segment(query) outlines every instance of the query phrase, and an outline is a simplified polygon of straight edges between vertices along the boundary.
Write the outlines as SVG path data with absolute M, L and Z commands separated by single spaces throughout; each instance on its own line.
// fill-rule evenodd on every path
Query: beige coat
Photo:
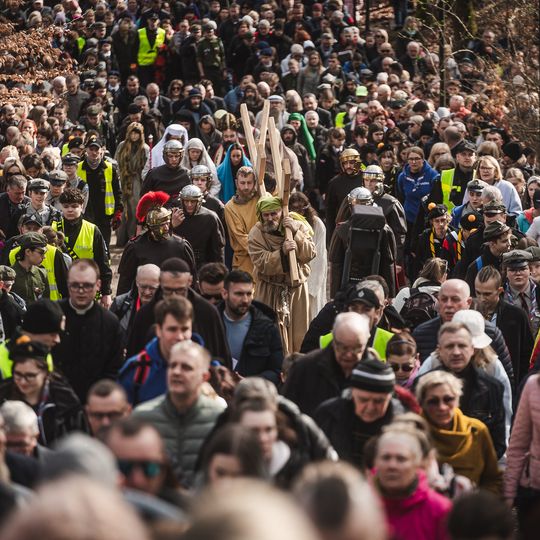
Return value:
M 231 247 L 234 251 L 233 262 L 233 269 L 246 271 L 253 276 L 253 266 L 248 251 L 248 234 L 257 221 L 256 211 L 257 197 L 244 204 L 235 203 L 236 197 L 234 197 L 225 205 L 224 214 L 226 223 Z
M 254 266 L 256 284 L 255 289 L 255 298 L 271 307 L 276 312 L 285 354 L 298 352 L 309 324 L 309 299 L 307 281 L 310 271 L 309 262 L 316 256 L 316 249 L 308 227 L 303 222 L 298 222 L 299 226 L 293 237 L 297 247 L 296 252 L 300 285 L 292 288 L 287 257 L 281 249 L 285 236 L 264 233 L 259 222 L 249 232 L 248 243 L 248 251 Z

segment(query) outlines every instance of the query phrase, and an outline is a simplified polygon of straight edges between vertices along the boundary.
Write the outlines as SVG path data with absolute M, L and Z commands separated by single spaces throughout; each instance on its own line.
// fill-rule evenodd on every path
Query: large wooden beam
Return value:
M 240 106 L 241 119 L 243 126 L 244 134 L 248 150 L 251 163 L 255 166 L 257 159 L 257 154 L 255 142 L 253 134 L 253 128 L 250 121 L 247 106 L 244 102 Z
M 268 125 L 268 131 L 270 142 L 271 154 L 276 182 L 278 196 L 281 197 L 283 193 L 282 161 L 280 139 L 275 123 L 274 118 L 270 117 Z
M 268 124 L 270 108 L 270 100 L 266 99 L 263 106 L 261 117 L 261 121 L 259 138 L 257 146 L 261 144 L 264 146 L 266 142 L 266 138 L 267 134 Z
M 291 168 L 289 159 L 285 158 L 283 161 L 283 185 L 282 208 L 282 216 L 284 218 L 289 216 L 289 210 L 288 208 L 290 192 Z M 300 283 L 297 261 L 296 252 L 295 250 L 288 252 L 288 256 L 290 271 L 291 285 L 296 286 Z M 285 229 L 285 238 L 288 240 L 294 240 L 292 230 L 287 227 Z
M 265 145 L 261 143 L 257 145 L 257 162 L 255 172 L 260 196 L 263 197 L 267 195 L 266 188 L 264 182 L 264 178 L 266 170 L 266 156 L 264 146 Z

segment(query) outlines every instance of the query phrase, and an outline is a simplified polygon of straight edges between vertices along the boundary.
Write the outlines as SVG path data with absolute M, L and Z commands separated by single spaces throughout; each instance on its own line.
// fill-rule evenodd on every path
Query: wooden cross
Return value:
M 289 217 L 289 210 L 288 208 L 290 192 L 291 168 L 289 159 L 285 158 L 283 161 L 283 170 L 284 174 L 283 179 L 282 213 L 282 218 Z M 291 283 L 293 286 L 297 286 L 300 282 L 297 262 L 296 251 L 293 250 L 288 253 Z M 285 238 L 288 240 L 294 240 L 292 230 L 286 227 L 285 230 Z

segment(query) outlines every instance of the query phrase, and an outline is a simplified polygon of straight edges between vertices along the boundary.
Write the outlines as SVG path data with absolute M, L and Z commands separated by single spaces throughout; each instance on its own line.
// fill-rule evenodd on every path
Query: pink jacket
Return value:
M 397 540 L 443 540 L 448 538 L 446 531 L 446 517 L 452 506 L 451 501 L 433 490 L 429 487 L 424 472 L 419 472 L 419 485 L 414 493 L 408 497 L 403 499 L 382 498 L 384 504 L 391 538 Z
M 515 418 L 507 454 L 507 465 L 504 475 L 504 497 L 508 499 L 514 499 L 519 485 L 540 490 L 540 375 L 534 375 L 526 382 Z

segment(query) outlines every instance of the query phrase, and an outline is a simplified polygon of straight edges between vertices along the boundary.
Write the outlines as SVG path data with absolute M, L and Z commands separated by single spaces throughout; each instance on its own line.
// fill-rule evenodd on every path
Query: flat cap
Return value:
M 485 241 L 493 240 L 501 236 L 505 233 L 511 229 L 508 226 L 498 221 L 496 221 L 489 224 L 484 230 L 483 237 Z

